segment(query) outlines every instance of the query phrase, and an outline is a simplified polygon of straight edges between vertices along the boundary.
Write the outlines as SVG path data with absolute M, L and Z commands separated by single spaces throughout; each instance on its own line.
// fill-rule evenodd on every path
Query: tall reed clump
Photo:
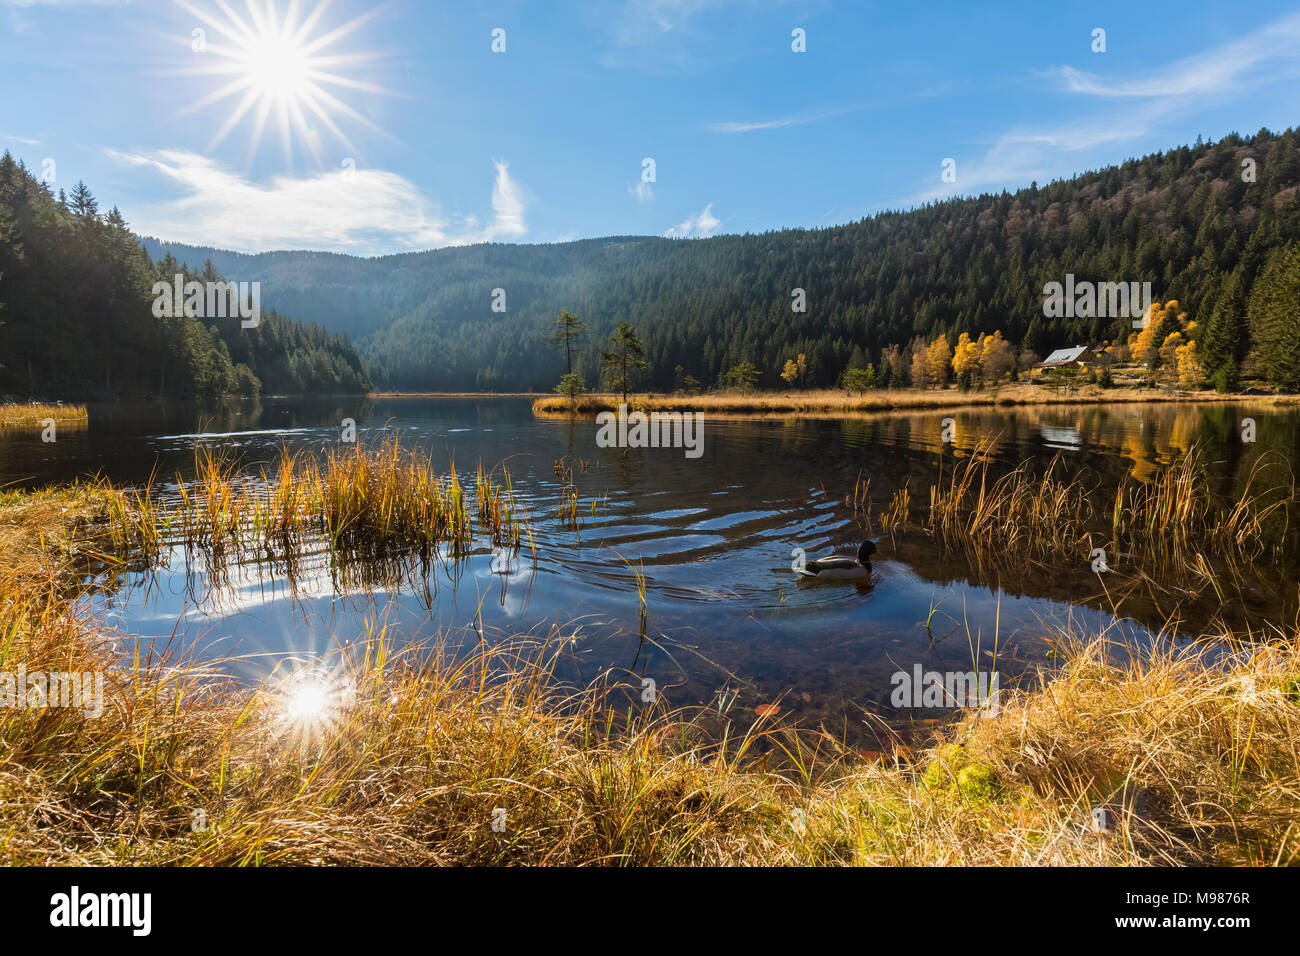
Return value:
M 59 424 L 87 425 L 88 421 L 88 412 L 86 406 L 81 404 L 52 404 L 30 403 L 26 404 L 0 403 L 0 427 L 6 426 L 39 427 L 51 420 Z
M 265 549 L 285 555 L 307 536 L 322 535 L 334 551 L 371 551 L 392 547 L 414 547 L 427 552 L 444 545 L 454 555 L 468 553 L 480 535 L 496 547 L 517 549 L 527 522 L 515 500 L 508 471 L 500 481 L 479 467 L 473 491 L 467 493 L 453 467 L 447 475 L 437 474 L 429 460 L 417 451 L 405 450 L 395 438 L 378 445 L 333 447 L 318 457 L 283 450 L 275 467 L 256 476 L 242 474 L 236 464 L 203 447 L 196 451 L 194 480 L 178 480 L 174 501 L 161 501 L 148 490 L 131 494 L 122 509 L 115 513 L 111 539 L 117 546 L 158 547 L 162 528 L 188 545 L 200 546 L 218 557 L 230 550 Z
M 1084 532 L 1088 498 L 1081 481 L 1062 481 L 1055 476 L 1063 467 L 1060 457 L 1055 457 L 1041 477 L 1033 475 L 1028 461 L 995 480 L 988 471 L 993 444 L 982 442 L 968 458 L 952 467 L 945 482 L 941 471 L 940 480 L 930 488 L 927 528 L 949 546 L 966 541 L 997 543 L 998 548 L 1017 550 L 1025 546 L 1038 550 L 1073 546 Z
M 1110 520 L 1115 539 L 1141 543 L 1147 552 L 1168 562 L 1209 551 L 1235 560 L 1252 560 L 1279 548 L 1288 528 L 1290 507 L 1296 500 L 1295 479 L 1285 461 L 1271 456 L 1257 458 L 1232 501 L 1219 500 L 1214 494 L 1201 450 L 1194 448 L 1165 467 L 1150 482 L 1139 482 L 1128 477 L 1117 492 Z
M 982 442 L 969 457 L 951 467 L 931 488 L 924 528 L 946 545 L 992 551 L 1025 559 L 1085 555 L 1095 546 L 1104 545 L 1110 555 L 1124 554 L 1155 570 L 1184 570 L 1204 566 L 1207 556 L 1233 564 L 1279 553 L 1288 529 L 1290 509 L 1296 498 L 1294 477 L 1282 460 L 1260 457 L 1231 499 L 1215 493 L 1201 451 L 1196 447 L 1162 467 L 1153 479 L 1144 482 L 1125 475 L 1111 500 L 1102 505 L 1083 479 L 1063 477 L 1064 461 L 1058 454 L 1040 475 L 1026 462 L 995 478 L 991 472 L 992 442 Z M 882 520 L 887 531 L 899 526 L 900 501 L 895 500 Z

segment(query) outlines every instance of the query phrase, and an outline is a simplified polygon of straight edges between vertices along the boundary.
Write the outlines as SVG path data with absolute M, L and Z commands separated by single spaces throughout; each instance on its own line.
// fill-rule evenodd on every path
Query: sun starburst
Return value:
M 286 671 L 268 684 L 267 690 L 272 732 L 277 739 L 286 739 L 293 744 L 308 744 L 326 738 L 338 728 L 346 712 L 356 702 L 356 682 L 338 667 L 329 667 L 320 662 L 295 659 L 287 662 Z
M 342 120 L 350 121 L 386 136 L 382 129 L 328 89 L 377 94 L 390 93 L 382 87 L 343 75 L 342 70 L 372 62 L 382 54 L 375 52 L 342 52 L 338 44 L 380 13 L 376 7 L 334 28 L 322 31 L 321 24 L 330 0 L 322 0 L 304 17 L 298 0 L 279 5 L 275 0 L 245 0 L 246 13 L 237 12 L 226 0 L 213 0 L 215 11 L 192 0 L 174 0 L 203 24 L 195 30 L 191 49 L 202 63 L 175 71 L 182 74 L 230 78 L 193 102 L 180 115 L 191 114 L 231 100 L 233 105 L 206 148 L 211 153 L 243 122 L 250 126 L 248 157 L 250 162 L 257 153 L 270 122 L 278 128 L 286 164 L 293 166 L 295 147 L 306 150 L 319 167 L 326 165 L 320 129 L 329 132 L 354 160 L 361 152 L 340 127 Z

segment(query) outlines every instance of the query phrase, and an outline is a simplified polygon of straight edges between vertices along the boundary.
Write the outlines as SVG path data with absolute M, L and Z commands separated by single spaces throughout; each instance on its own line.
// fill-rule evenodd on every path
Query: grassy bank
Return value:
M 990 406 L 1182 402 L 1233 402 L 1252 401 L 1280 404 L 1300 404 L 1300 396 L 1254 396 L 1223 394 L 1211 391 L 1186 392 L 1143 388 L 1107 388 L 1091 385 L 1068 391 L 1038 385 L 1016 384 L 995 389 L 964 391 L 953 388 L 916 390 L 907 389 L 881 390 L 850 394 L 841 390 L 818 390 L 779 392 L 714 392 L 697 395 L 639 393 L 628 395 L 628 407 L 645 411 L 696 411 L 718 414 L 843 414 L 907 409 L 950 408 Z M 617 408 L 622 398 L 616 394 L 590 393 L 571 401 L 560 395 L 545 396 L 532 403 L 535 415 L 592 415 Z
M 867 760 L 816 728 L 788 726 L 752 710 L 687 712 L 642 705 L 639 686 L 565 689 L 550 676 L 565 635 L 480 649 L 468 658 L 394 651 L 380 620 L 356 640 L 351 655 L 276 674 L 260 686 L 237 686 L 182 658 L 119 657 L 104 624 L 71 604 L 81 562 L 98 549 L 125 500 L 103 485 L 3 496 L 0 505 L 0 671 L 99 671 L 106 674 L 104 712 L 95 718 L 74 709 L 0 708 L 0 859 L 19 864 L 876 864 L 1027 864 L 1296 863 L 1300 798 L 1300 646 L 1293 635 L 1221 658 L 1210 670 L 1188 652 L 1145 655 L 1113 644 L 1108 634 L 1051 634 L 1060 668 L 1036 691 L 1003 690 L 998 716 L 966 715 L 922 751 L 887 746 Z M 1106 829 L 1093 828 L 1095 808 L 1108 810 Z
M 60 404 L 54 405 L 35 403 L 20 404 L 14 403 L 4 404 L 0 402 L 0 426 L 40 426 L 50 419 L 58 423 L 88 423 L 88 412 L 84 405 L 74 404 L 68 405 Z

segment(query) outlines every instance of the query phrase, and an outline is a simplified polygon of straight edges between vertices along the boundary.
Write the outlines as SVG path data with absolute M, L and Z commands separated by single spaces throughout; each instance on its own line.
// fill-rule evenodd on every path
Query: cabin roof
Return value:
M 1089 353 L 1089 347 L 1087 345 L 1055 350 L 1051 353 L 1042 362 L 1038 363 L 1038 367 L 1044 367 L 1068 364 L 1078 361 Z

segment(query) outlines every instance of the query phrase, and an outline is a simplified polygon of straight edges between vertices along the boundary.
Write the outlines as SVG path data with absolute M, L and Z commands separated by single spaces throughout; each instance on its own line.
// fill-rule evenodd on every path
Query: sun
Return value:
M 325 738 L 334 733 L 356 700 L 356 683 L 338 667 L 329 667 L 320 662 L 294 659 L 287 662 L 287 670 L 266 686 L 268 714 L 274 736 L 296 744 L 311 743 Z
M 345 119 L 384 135 L 383 130 L 331 92 L 331 88 L 359 93 L 389 94 L 383 87 L 344 76 L 341 69 L 360 66 L 381 56 L 376 52 L 342 52 L 339 43 L 379 13 L 378 7 L 329 30 L 320 27 L 330 0 L 322 0 L 304 17 L 299 0 L 246 0 L 242 14 L 226 0 L 213 0 L 216 10 L 208 9 L 191 0 L 175 0 L 176 4 L 198 19 L 200 24 L 186 40 L 197 63 L 173 72 L 227 79 L 189 105 L 180 115 L 199 112 L 229 100 L 231 110 L 214 132 L 206 151 L 216 150 L 241 123 L 250 129 L 248 156 L 250 163 L 257 153 L 269 125 L 276 127 L 287 164 L 293 166 L 295 150 L 307 152 L 319 167 L 327 165 L 322 131 L 344 148 L 330 165 L 339 166 L 339 160 L 358 157 L 359 151 L 339 125 Z
M 248 51 L 247 74 L 252 82 L 252 86 L 261 96 L 273 98 L 282 97 L 296 98 L 307 90 L 309 65 L 300 45 L 294 42 L 293 37 L 275 36 L 260 37 Z

